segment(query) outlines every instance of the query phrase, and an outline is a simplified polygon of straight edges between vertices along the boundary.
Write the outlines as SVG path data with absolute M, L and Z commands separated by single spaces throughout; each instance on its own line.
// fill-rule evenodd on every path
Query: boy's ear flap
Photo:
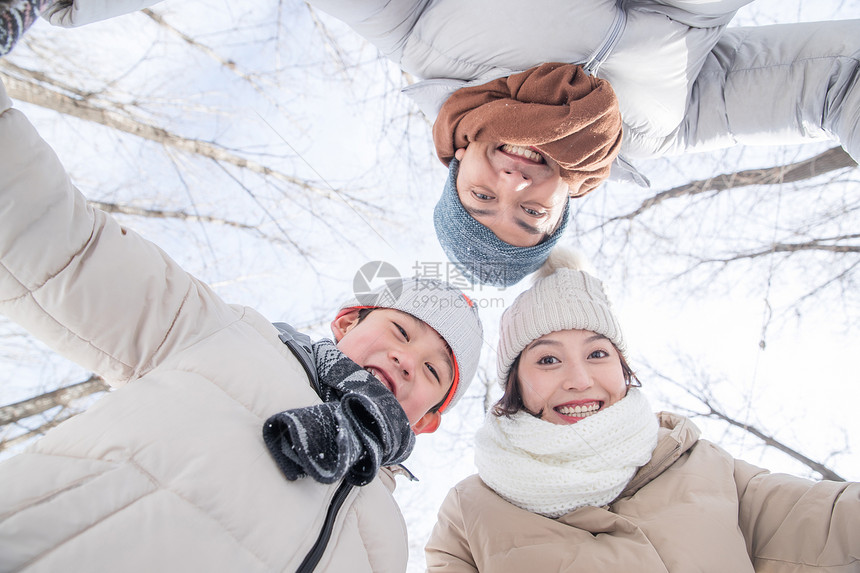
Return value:
M 340 341 L 343 336 L 358 322 L 359 308 L 353 308 L 342 312 L 331 322 L 331 329 L 336 343 Z
M 412 426 L 413 431 L 416 435 L 423 433 L 433 433 L 438 429 L 441 423 L 441 413 L 437 412 L 428 412 Z

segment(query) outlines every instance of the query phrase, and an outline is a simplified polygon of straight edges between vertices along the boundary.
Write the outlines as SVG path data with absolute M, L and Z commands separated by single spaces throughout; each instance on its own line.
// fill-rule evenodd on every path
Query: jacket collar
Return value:
M 651 460 L 639 469 L 619 496 L 619 498 L 631 496 L 658 476 L 674 463 L 698 441 L 701 433 L 698 427 L 686 417 L 667 412 L 661 412 L 657 414 L 660 426 L 657 445 L 652 454 Z

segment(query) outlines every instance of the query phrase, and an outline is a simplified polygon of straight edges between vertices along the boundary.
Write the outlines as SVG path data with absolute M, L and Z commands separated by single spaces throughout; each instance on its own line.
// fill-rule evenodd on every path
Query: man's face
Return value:
M 564 211 L 569 192 L 568 186 L 561 178 L 558 164 L 533 149 L 505 144 L 472 142 L 467 147 L 456 150 L 455 156 L 460 162 L 456 185 L 461 204 L 474 219 L 491 230 L 500 240 L 513 246 L 524 247 L 536 245 L 555 230 Z
M 416 424 L 431 408 L 442 401 L 453 383 L 454 367 L 452 354 L 443 338 L 425 323 L 406 313 L 392 309 L 375 309 L 359 323 L 357 310 L 351 311 L 335 320 L 333 326 L 339 349 L 348 357 L 371 373 L 392 391 L 412 424 Z

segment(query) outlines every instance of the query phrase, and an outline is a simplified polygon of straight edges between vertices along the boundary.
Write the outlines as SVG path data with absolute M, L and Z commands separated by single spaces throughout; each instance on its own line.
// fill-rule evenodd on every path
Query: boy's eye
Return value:
M 540 211 L 526 207 L 522 207 L 523 211 L 527 213 L 529 215 L 535 217 L 540 217 L 544 215 L 544 213 Z
M 441 382 L 441 378 L 436 370 L 431 364 L 427 363 L 426 362 L 426 367 L 427 367 L 431 374 L 437 381 L 437 382 Z
M 560 360 L 553 356 L 544 356 L 538 360 L 538 364 L 543 365 L 548 365 L 555 364 L 560 362 Z
M 479 191 L 473 189 L 472 192 L 473 196 L 482 201 L 489 201 L 493 199 L 493 197 L 489 195 L 482 193 Z
M 591 352 L 588 357 L 591 358 L 604 358 L 610 355 L 606 351 L 602 350 L 596 350 L 592 352 Z
M 393 323 L 403 337 L 404 337 L 405 341 L 409 342 L 409 337 L 407 333 L 404 328 L 402 328 L 399 324 L 395 323 Z

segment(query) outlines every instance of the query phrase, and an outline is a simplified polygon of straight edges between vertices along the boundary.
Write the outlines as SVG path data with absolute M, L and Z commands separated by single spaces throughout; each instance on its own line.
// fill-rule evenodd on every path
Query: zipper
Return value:
M 335 519 L 340 509 L 353 486 L 345 481 L 342 481 L 338 487 L 332 499 L 328 508 L 323 526 L 316 541 L 297 570 L 297 573 L 311 573 L 316 567 L 324 553 L 331 536 Z
M 344 480 L 338 486 L 329 504 L 323 525 L 318 537 L 297 570 L 297 573 L 311 573 L 316 568 L 326 549 L 332 533 L 335 519 L 353 486 Z M 315 369 L 311 359 L 312 353 L 310 338 L 284 323 L 273 323 L 279 332 L 279 338 L 289 349 L 302 366 L 313 388 L 322 399 L 321 389 Z
M 589 59 L 583 66 L 584 71 L 589 75 L 593 76 L 597 74 L 599 68 L 614 48 L 623 33 L 626 26 L 627 15 L 623 5 L 623 0 L 616 1 L 616 9 L 614 18 L 609 31 L 600 46 L 594 51 Z
M 306 374 L 313 389 L 321 399 L 324 399 L 322 395 L 322 389 L 317 376 L 315 365 L 312 358 L 313 353 L 311 340 L 308 336 L 295 330 L 290 324 L 280 323 L 273 323 L 279 333 L 279 338 L 299 362 L 302 366 Z

